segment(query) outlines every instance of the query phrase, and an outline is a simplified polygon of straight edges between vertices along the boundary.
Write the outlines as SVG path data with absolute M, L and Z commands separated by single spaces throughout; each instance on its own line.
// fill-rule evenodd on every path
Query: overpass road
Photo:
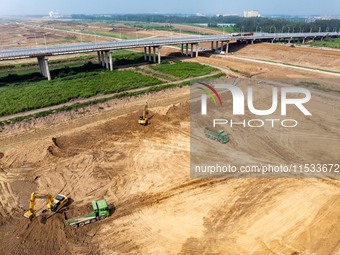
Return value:
M 93 52 L 97 52 L 98 56 L 98 62 L 105 68 L 113 70 L 112 57 L 112 51 L 122 49 L 144 48 L 144 58 L 147 60 L 160 63 L 161 59 L 161 47 L 171 45 L 181 45 L 181 53 L 184 54 L 184 46 L 185 44 L 186 56 L 188 56 L 189 44 L 191 48 L 191 58 L 194 54 L 194 46 L 196 46 L 195 56 L 197 57 L 198 53 L 198 43 L 211 42 L 211 49 L 214 50 L 214 43 L 216 43 L 216 49 L 219 49 L 219 41 L 221 49 L 226 45 L 226 51 L 228 51 L 230 41 L 241 41 L 251 43 L 258 41 L 269 41 L 273 42 L 279 39 L 284 39 L 289 42 L 292 40 L 298 40 L 303 43 L 308 39 L 321 39 L 329 37 L 339 37 L 340 33 L 331 33 L 265 33 L 250 35 L 243 35 L 233 36 L 229 34 L 221 35 L 192 36 L 163 38 L 158 38 L 134 40 L 115 41 L 107 42 L 72 44 L 40 47 L 24 48 L 19 48 L 0 51 L 0 61 L 30 58 L 38 58 L 40 73 L 50 80 L 51 76 L 49 70 L 47 56 L 53 56 Z M 158 61 L 156 61 L 156 53 L 158 56 Z M 153 48 L 153 55 L 151 51 Z

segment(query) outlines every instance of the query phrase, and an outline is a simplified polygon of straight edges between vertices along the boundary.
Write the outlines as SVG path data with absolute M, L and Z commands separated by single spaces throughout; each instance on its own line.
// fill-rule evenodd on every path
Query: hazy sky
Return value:
M 68 14 L 81 13 L 85 14 L 128 13 L 208 13 L 206 14 L 217 13 L 241 14 L 245 10 L 258 10 L 263 14 L 285 14 L 298 15 L 296 14 L 307 15 L 317 14 L 324 15 L 340 15 L 340 0 L 214 0 L 210 1 L 206 0 L 195 0 L 193 1 L 187 0 L 121 0 L 31 0 L 0 0 L 0 15 L 16 15 L 39 14 L 47 14 L 52 10 L 57 10 L 62 14 Z

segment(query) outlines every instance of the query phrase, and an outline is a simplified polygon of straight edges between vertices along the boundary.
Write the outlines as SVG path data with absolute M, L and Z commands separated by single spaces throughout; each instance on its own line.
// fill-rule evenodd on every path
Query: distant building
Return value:
M 49 17 L 52 18 L 60 18 L 61 16 L 58 11 L 50 11 L 49 13 Z
M 318 20 L 330 20 L 333 18 L 329 16 L 324 16 L 322 17 L 309 17 L 305 19 L 305 22 L 308 23 L 312 23 Z
M 260 17 L 260 13 L 256 10 L 252 10 L 248 11 L 244 11 L 243 16 L 247 18 L 252 17 Z

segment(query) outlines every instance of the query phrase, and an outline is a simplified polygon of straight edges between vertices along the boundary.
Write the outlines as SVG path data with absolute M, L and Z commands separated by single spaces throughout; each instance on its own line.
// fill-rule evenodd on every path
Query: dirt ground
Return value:
M 113 100 L 102 104 L 2 127 L 0 134 L 0 150 L 4 155 L 0 161 L 0 254 L 234 254 L 326 254 L 340 255 L 340 179 L 190 179 L 190 137 L 189 88 L 183 87 L 130 99 Z M 274 131 L 268 129 L 250 130 L 236 129 L 231 131 L 231 141 L 225 149 L 231 163 L 241 161 L 282 163 L 292 160 L 310 163 L 317 161 L 340 163 L 339 151 L 340 137 L 340 93 L 312 89 L 313 99 L 307 106 L 314 115 L 306 119 L 295 111 L 291 116 L 300 122 L 300 128 L 293 134 L 281 129 Z M 64 194 L 75 200 L 69 207 L 67 214 L 80 215 L 91 211 L 89 205 L 92 200 L 104 198 L 116 208 L 113 214 L 107 219 L 74 230 L 63 225 L 63 214 L 57 214 L 48 219 L 46 223 L 41 222 L 41 212 L 44 207 L 44 201 L 37 202 L 37 216 L 31 222 L 22 216 L 28 206 L 29 196 L 32 191 Z M 235 76 L 243 76 L 254 79 L 275 78 L 292 79 L 292 83 L 307 78 L 317 82 L 326 88 L 339 89 L 339 84 L 323 75 L 253 63 L 212 55 L 189 60 L 213 65 L 229 73 L 229 67 L 239 71 Z M 145 101 L 149 102 L 152 124 L 144 128 L 136 123 Z M 276 57 L 276 49 L 266 51 L 258 45 L 259 59 L 264 59 L 268 56 Z M 285 51 L 285 59 L 292 62 L 300 48 Z M 327 67 L 327 62 L 318 61 L 311 57 L 310 65 L 317 68 Z M 255 98 L 260 107 L 269 95 L 265 92 Z M 301 57 L 321 55 L 311 49 L 307 52 L 301 49 Z M 252 48 L 240 50 L 238 54 L 248 57 L 253 54 Z M 336 52 L 329 59 L 337 61 Z M 56 138 L 56 146 L 52 142 L 52 137 Z M 176 50 L 169 48 L 167 54 Z

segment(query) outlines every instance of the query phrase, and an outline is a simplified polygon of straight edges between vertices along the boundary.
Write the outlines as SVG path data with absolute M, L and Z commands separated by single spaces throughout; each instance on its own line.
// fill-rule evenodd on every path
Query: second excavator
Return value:
M 141 125 L 147 126 L 149 123 L 148 112 L 149 114 L 148 109 L 148 103 L 146 103 L 144 107 L 143 114 L 144 115 L 140 115 L 138 122 Z
M 47 209 L 55 213 L 59 211 L 61 209 L 67 204 L 69 200 L 66 196 L 59 194 L 55 196 L 53 196 L 49 194 L 42 194 L 33 192 L 30 197 L 30 200 L 29 209 L 24 215 L 25 217 L 30 219 L 34 216 L 34 212 L 35 200 L 38 199 L 46 199 L 47 201 L 47 206 L 46 204 Z

